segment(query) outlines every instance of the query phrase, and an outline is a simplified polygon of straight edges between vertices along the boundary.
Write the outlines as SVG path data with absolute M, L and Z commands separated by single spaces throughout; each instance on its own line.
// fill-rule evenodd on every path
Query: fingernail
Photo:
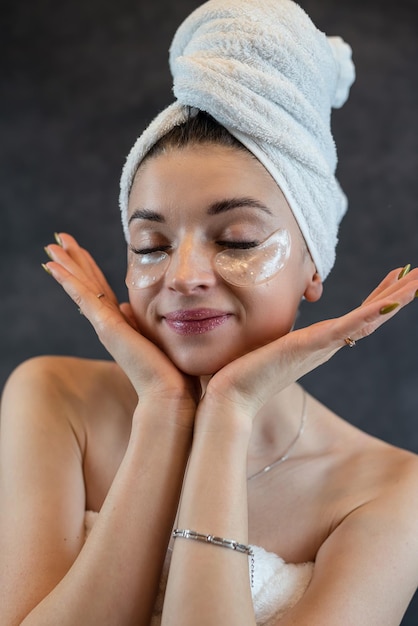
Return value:
M 54 238 L 56 242 L 59 246 L 63 247 L 63 243 L 61 238 L 57 232 L 54 233 Z
M 407 264 L 401 271 L 398 276 L 398 280 L 402 279 L 405 276 L 410 272 L 411 268 L 411 264 Z
M 46 264 L 42 263 L 41 264 L 42 268 L 49 274 L 52 275 L 52 273 L 48 266 Z
M 418 298 L 418 289 L 415 294 L 415 298 Z
M 398 302 L 394 302 L 385 306 L 380 309 L 380 314 L 384 315 L 389 313 L 396 309 L 400 304 Z
M 52 255 L 50 251 L 46 245 L 44 248 L 44 250 L 45 252 L 50 259 L 53 260 Z

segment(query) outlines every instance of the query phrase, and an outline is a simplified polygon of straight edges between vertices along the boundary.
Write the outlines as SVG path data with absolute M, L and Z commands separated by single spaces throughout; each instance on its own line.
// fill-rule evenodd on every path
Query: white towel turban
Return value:
M 207 112 L 252 152 L 265 166 L 282 190 L 298 223 L 321 278 L 325 280 L 334 263 L 338 228 L 347 206 L 347 200 L 335 177 L 337 155 L 330 127 L 331 107 L 341 107 L 346 100 L 355 76 L 350 47 L 339 37 L 327 37 L 317 29 L 305 12 L 291 0 L 209 0 L 190 15 L 177 30 L 170 51 L 170 66 L 174 81 L 173 91 L 177 100 L 157 116 L 136 142 L 129 154 L 122 173 L 120 195 L 120 205 L 125 235 L 128 241 L 127 208 L 130 189 L 139 164 L 152 146 L 170 130 L 188 119 L 191 107 Z

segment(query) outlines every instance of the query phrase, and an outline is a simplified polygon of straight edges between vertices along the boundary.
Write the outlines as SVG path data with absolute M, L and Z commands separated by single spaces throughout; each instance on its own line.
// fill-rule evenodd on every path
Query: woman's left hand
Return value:
M 418 268 L 403 276 L 400 268 L 389 273 L 386 277 L 359 307 L 341 317 L 319 322 L 305 328 L 294 331 L 229 363 L 213 376 L 208 385 L 204 401 L 214 403 L 219 407 L 239 409 L 253 419 L 261 407 L 274 395 L 309 372 L 327 361 L 351 340 L 355 342 L 366 337 L 395 315 L 406 305 L 413 301 L 418 293 Z

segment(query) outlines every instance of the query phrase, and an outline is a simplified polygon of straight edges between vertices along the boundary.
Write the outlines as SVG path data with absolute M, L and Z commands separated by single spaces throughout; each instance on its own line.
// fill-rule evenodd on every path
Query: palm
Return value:
M 116 297 L 100 269 L 87 251 L 79 247 L 76 241 L 70 235 L 64 234 L 60 236 L 64 246 L 54 245 L 47 246 L 49 253 L 54 262 L 48 265 L 54 276 L 80 308 L 81 311 L 93 326 L 101 342 L 127 375 L 139 396 L 150 395 L 154 398 L 183 400 L 195 405 L 200 394 L 200 388 L 196 380 L 181 373 L 162 351 L 139 332 L 130 305 L 126 303 L 119 305 Z M 104 297 L 97 298 L 102 293 Z
M 394 315 L 404 306 L 413 300 L 418 288 L 418 269 L 398 280 L 399 270 L 393 270 L 359 307 L 342 317 L 323 321 L 302 329 L 290 333 L 233 361 L 220 370 L 210 381 L 207 392 L 221 401 L 237 404 L 249 411 L 253 417 L 261 406 L 272 396 L 328 360 L 340 349 L 346 345 L 345 338 L 350 337 L 356 340 L 366 337 Z M 398 306 L 385 315 L 381 313 L 382 308 L 391 303 L 398 303 Z

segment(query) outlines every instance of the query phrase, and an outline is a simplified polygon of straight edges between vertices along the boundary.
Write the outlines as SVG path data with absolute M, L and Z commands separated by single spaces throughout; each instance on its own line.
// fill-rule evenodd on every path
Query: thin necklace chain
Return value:
M 282 463 L 287 460 L 294 447 L 302 435 L 304 430 L 305 425 L 307 416 L 306 409 L 307 399 L 307 395 L 305 390 L 303 390 L 303 403 L 300 422 L 299 428 L 297 433 L 294 439 L 292 440 L 282 456 L 272 463 L 266 466 L 260 470 L 248 477 L 248 481 L 252 480 L 268 472 Z

